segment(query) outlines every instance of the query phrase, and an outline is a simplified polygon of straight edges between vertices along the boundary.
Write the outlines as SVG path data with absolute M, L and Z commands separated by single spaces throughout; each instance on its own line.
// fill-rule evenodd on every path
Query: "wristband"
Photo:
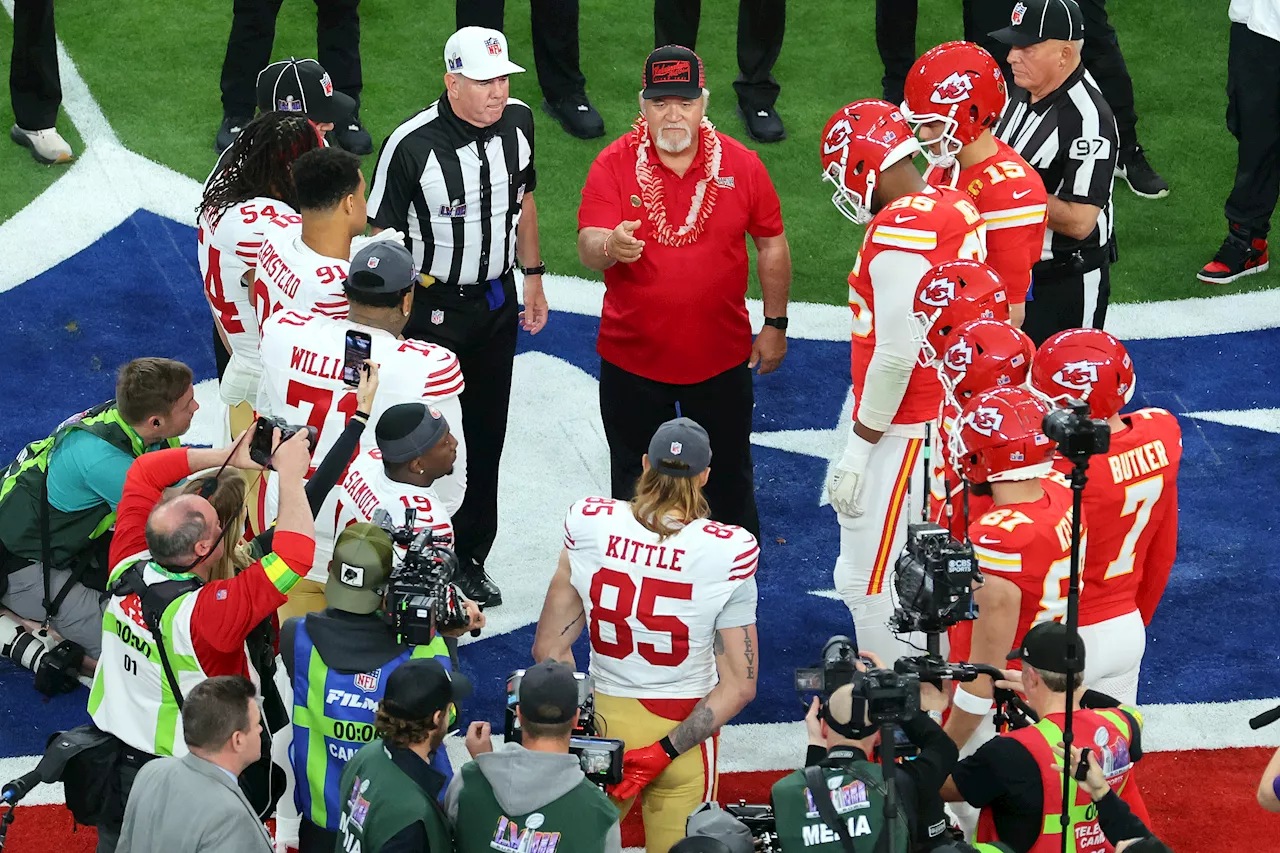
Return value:
M 985 716 L 993 706 L 993 699 L 976 696 L 958 687 L 953 696 L 953 705 L 961 711 L 978 716 Z
M 658 744 L 672 761 L 679 757 L 680 753 L 676 751 L 670 740 L 669 736 L 664 736 L 658 743 Z
M 612 230 L 606 236 L 604 240 L 602 249 L 603 253 L 606 258 L 613 259 L 609 252 L 608 247 L 609 240 L 612 235 Z

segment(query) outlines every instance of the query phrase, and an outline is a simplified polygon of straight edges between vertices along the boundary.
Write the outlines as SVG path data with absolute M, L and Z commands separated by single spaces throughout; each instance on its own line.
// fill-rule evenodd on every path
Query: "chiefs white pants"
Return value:
M 836 514 L 841 530 L 841 548 L 834 569 L 834 587 L 853 615 L 859 649 L 876 652 L 889 667 L 898 656 L 921 653 L 894 636 L 887 625 L 895 604 L 891 595 L 893 567 L 904 546 L 908 522 L 920 520 L 924 492 L 921 460 L 924 426 L 892 427 L 872 449 L 865 475 L 866 481 L 861 495 L 862 515 L 858 517 Z
M 1078 631 L 1085 646 L 1085 685 L 1130 705 L 1136 704 L 1140 666 L 1145 649 L 1145 627 L 1139 611 L 1135 609 L 1128 614 L 1088 626 L 1081 626 Z
M 994 722 L 994 710 L 987 713 L 967 742 L 958 750 L 961 759 L 971 756 L 982 746 L 997 735 Z M 965 835 L 966 839 L 972 843 L 975 835 L 979 817 L 980 809 L 963 802 L 947 803 L 948 809 Z

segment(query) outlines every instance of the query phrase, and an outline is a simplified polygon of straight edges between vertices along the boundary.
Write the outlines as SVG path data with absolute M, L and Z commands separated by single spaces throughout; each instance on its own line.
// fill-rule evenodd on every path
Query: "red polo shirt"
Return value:
M 582 192 L 578 227 L 615 228 L 621 221 L 638 219 L 643 223 L 634 235 L 645 243 L 641 257 L 632 264 L 616 263 L 604 272 L 606 288 L 597 346 L 601 358 L 629 372 L 660 382 L 683 384 L 699 383 L 748 360 L 753 337 L 745 304 L 749 267 L 745 236 L 772 237 L 784 232 L 779 199 L 765 168 L 755 152 L 719 132 L 722 152 L 715 205 L 697 242 L 683 247 L 663 247 L 653 236 L 645 209 L 630 202 L 641 195 L 635 173 L 636 155 L 628 134 L 605 148 L 592 165 Z M 703 177 L 706 152 L 701 148 L 683 178 L 673 173 L 653 153 L 650 159 L 663 182 L 667 220 L 674 225 L 684 224 L 698 180 Z

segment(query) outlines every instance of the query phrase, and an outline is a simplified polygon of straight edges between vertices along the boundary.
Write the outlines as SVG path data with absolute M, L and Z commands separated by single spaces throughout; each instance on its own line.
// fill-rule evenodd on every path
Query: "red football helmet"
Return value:
M 1056 446 L 1043 431 L 1042 422 L 1050 407 L 1024 387 L 994 389 L 976 394 L 964 408 L 957 425 L 952 432 L 952 449 L 966 479 L 972 483 L 1024 480 L 1033 479 L 1049 472 L 1052 467 Z
M 824 180 L 832 182 L 836 188 L 831 201 L 844 216 L 856 224 L 866 224 L 873 216 L 871 208 L 874 190 L 881 172 L 904 159 L 914 157 L 920 150 L 919 144 L 897 107 L 881 100 L 865 99 L 848 104 L 829 119 L 823 133 L 821 156 Z
M 1041 346 L 1033 361 L 1030 379 L 1031 388 L 1053 403 L 1062 403 L 1066 398 L 1077 397 L 1088 403 L 1092 417 L 1105 419 L 1119 412 L 1132 398 L 1135 388 L 1135 375 L 1131 359 L 1122 343 L 1112 335 L 1100 329 L 1080 328 L 1060 332 L 1047 339 Z
M 902 112 L 913 130 L 918 133 L 922 125 L 941 122 L 944 128 L 938 138 L 921 142 L 923 152 L 931 165 L 948 168 L 962 147 L 976 140 L 985 130 L 994 128 L 1007 101 L 1007 84 L 998 64 L 986 50 L 970 42 L 956 41 L 942 44 L 926 52 L 912 66 L 905 82 Z
M 921 344 L 918 360 L 922 367 L 933 366 L 950 333 L 963 323 L 980 318 L 1009 321 L 1009 310 L 1005 286 L 996 272 L 990 267 L 977 261 L 958 259 L 945 262 L 934 267 L 922 278 L 917 288 L 913 310 L 919 334 L 917 339 Z
M 1020 387 L 1026 382 L 1035 348 L 1029 336 L 1005 322 L 988 319 L 979 319 L 967 322 L 957 327 L 946 340 L 945 347 L 937 365 L 937 370 L 949 404 L 959 411 L 977 394 L 993 388 Z

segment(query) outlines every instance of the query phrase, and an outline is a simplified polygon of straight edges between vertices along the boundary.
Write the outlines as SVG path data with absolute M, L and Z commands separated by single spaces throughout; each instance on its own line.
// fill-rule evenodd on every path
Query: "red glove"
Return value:
M 633 798 L 674 760 L 660 741 L 645 747 L 626 751 L 623 758 L 623 781 L 609 789 L 608 793 L 617 800 L 624 801 Z

